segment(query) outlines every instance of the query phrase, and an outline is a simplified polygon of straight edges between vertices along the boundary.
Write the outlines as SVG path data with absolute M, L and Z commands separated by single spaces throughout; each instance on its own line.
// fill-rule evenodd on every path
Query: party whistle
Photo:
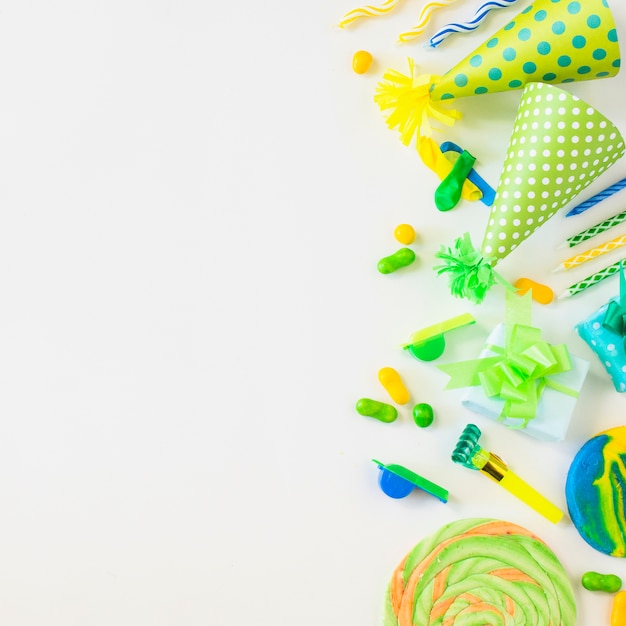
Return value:
M 453 461 L 470 469 L 479 470 L 553 523 L 559 522 L 563 516 L 563 512 L 519 477 L 511 471 L 503 460 L 495 454 L 486 451 L 477 444 L 482 431 L 473 424 L 467 424 L 452 454 Z
M 447 503 L 448 499 L 448 491 L 444 488 L 434 483 L 402 466 L 394 464 L 386 465 L 374 459 L 371 459 L 377 464 L 380 471 L 379 476 L 379 485 L 382 491 L 391 498 L 398 499 L 406 497 L 416 488 L 422 490 L 438 499 L 443 503 Z
M 465 313 L 415 332 L 411 337 L 409 343 L 403 345 L 402 348 L 408 351 L 414 358 L 424 361 L 431 361 L 437 358 L 443 354 L 445 347 L 445 340 L 444 333 L 448 332 L 457 328 L 475 323 L 475 319 L 470 313 Z

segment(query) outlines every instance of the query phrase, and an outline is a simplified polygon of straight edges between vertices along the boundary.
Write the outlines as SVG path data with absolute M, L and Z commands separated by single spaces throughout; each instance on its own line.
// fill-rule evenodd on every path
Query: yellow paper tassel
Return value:
M 417 75 L 414 60 L 408 59 L 410 75 L 403 74 L 395 70 L 387 70 L 383 76 L 383 80 L 378 84 L 375 96 L 375 100 L 382 112 L 392 110 L 385 121 L 390 129 L 397 129 L 400 133 L 401 141 L 408 146 L 414 138 L 418 139 L 422 136 L 430 136 L 432 132 L 431 118 L 449 126 L 453 125 L 456 119 L 460 119 L 461 115 L 458 111 L 444 109 L 441 104 L 432 100 L 430 94 L 431 86 L 439 80 L 440 76 L 428 75 Z

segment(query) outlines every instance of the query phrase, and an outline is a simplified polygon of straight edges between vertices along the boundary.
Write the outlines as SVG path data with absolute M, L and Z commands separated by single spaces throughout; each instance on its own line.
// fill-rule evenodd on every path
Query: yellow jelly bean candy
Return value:
M 409 245 L 414 242 L 416 235 L 414 228 L 408 224 L 401 224 L 396 227 L 394 232 L 394 236 L 397 241 L 405 245 Z
M 622 626 L 626 625 L 626 591 L 620 591 L 614 596 L 610 622 L 611 626 Z
M 373 59 L 372 55 L 368 51 L 360 50 L 355 53 L 353 57 L 352 65 L 354 72 L 358 74 L 362 74 L 366 73 L 369 69 L 372 63 Z
M 520 296 L 523 295 L 529 290 L 531 290 L 532 299 L 541 304 L 549 304 L 554 298 L 554 292 L 550 287 L 537 282 L 528 278 L 519 278 L 514 284 Z
M 403 382 L 398 372 L 394 369 L 390 367 L 386 367 L 379 370 L 378 375 L 379 380 L 394 402 L 401 405 L 407 404 L 410 399 L 410 395 Z

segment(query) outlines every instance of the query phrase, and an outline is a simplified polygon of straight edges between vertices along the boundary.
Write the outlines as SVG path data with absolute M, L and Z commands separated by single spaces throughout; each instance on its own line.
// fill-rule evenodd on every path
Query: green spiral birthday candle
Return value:
M 577 234 L 567 238 L 566 243 L 569 248 L 573 247 L 624 222 L 626 219 L 626 210 L 618 214 L 613 216 L 586 229 Z
M 624 261 L 620 260 L 612 264 L 576 283 L 567 288 L 559 297 L 559 299 L 563 299 L 575 295 L 584 291 L 589 288 L 594 286 L 606 279 L 618 273 Z

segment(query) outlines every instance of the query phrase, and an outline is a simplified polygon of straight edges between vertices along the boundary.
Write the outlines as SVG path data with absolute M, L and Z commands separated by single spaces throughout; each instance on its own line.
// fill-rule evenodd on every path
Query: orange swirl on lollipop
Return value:
M 417 545 L 394 571 L 388 591 L 385 626 L 452 626 L 459 620 L 466 624 L 503 623 L 538 623 L 539 615 L 551 626 L 574 626 L 576 612 L 571 585 L 561 565 L 546 544 L 533 534 L 517 525 L 496 520 L 470 519 L 449 524 Z

